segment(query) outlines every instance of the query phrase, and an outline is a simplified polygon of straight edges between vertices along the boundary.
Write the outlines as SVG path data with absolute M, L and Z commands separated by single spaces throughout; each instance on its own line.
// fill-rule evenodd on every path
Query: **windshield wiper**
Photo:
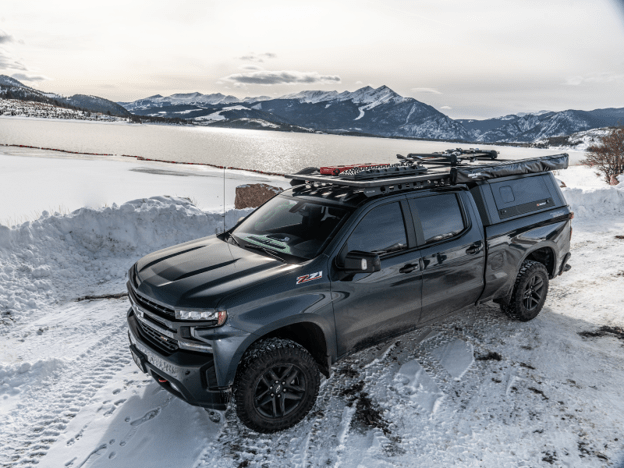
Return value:
M 284 259 L 275 252 L 272 250 L 265 247 L 260 246 L 248 243 L 245 247 L 246 248 L 260 250 L 277 259 L 286 264 L 286 260 Z
M 236 239 L 230 232 L 225 232 L 226 238 L 232 239 L 237 246 L 242 247 L 241 245 Z

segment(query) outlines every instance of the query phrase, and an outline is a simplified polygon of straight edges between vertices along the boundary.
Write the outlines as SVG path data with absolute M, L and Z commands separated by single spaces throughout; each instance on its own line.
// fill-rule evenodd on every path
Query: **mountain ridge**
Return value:
M 322 131 L 360 133 L 382 136 L 462 140 L 487 143 L 528 143 L 591 129 L 613 126 L 624 121 L 624 109 L 612 108 L 587 111 L 571 109 L 560 111 L 543 110 L 529 113 L 510 114 L 488 119 L 452 119 L 431 106 L 413 98 L 400 95 L 386 85 L 376 88 L 365 86 L 354 91 L 342 91 L 306 90 L 270 98 L 266 96 L 240 99 L 230 95 L 225 102 L 221 93 L 206 95 L 191 93 L 194 97 L 183 102 L 174 95 L 168 97 L 146 98 L 128 103 L 119 103 L 132 111 L 145 115 L 178 117 L 210 124 L 211 120 L 219 121 L 221 126 L 226 124 L 225 120 L 235 120 L 239 118 L 259 118 L 271 123 L 286 123 Z M 234 104 L 245 106 L 243 116 L 242 109 L 225 108 Z
M 305 90 L 276 97 L 262 96 L 240 98 L 222 93 L 203 94 L 197 91 L 188 93 L 175 93 L 169 96 L 155 95 L 129 102 L 115 102 L 97 96 L 78 94 L 67 97 L 40 91 L 23 84 L 16 79 L 5 75 L 0 75 L 0 97 L 31 101 L 130 118 L 134 121 L 149 121 L 242 127 L 253 122 L 254 128 L 290 131 L 312 131 L 390 137 L 492 143 L 535 143 L 594 129 L 624 124 L 624 108 L 607 108 L 588 111 L 571 109 L 560 111 L 542 111 L 512 114 L 486 119 L 453 119 L 426 103 L 399 94 L 384 84 L 376 88 L 365 86 L 353 91 L 341 91 Z
M 10 98 L 27 101 L 32 101 L 45 103 L 62 107 L 74 108 L 90 112 L 109 113 L 112 115 L 127 117 L 131 115 L 124 107 L 110 100 L 96 96 L 90 95 L 77 94 L 67 97 L 52 93 L 46 93 L 25 85 L 19 81 L 6 75 L 0 75 L 0 97 Z

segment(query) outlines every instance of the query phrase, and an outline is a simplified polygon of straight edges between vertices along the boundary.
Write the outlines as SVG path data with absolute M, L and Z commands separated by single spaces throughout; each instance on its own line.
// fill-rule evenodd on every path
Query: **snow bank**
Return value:
M 22 311 L 42 306 L 43 299 L 48 305 L 55 300 L 64 300 L 87 294 L 97 287 L 99 291 L 110 289 L 119 290 L 122 286 L 127 269 L 139 258 L 152 251 L 194 239 L 212 235 L 223 229 L 223 214 L 201 211 L 187 199 L 161 196 L 130 201 L 121 205 L 98 209 L 82 208 L 67 215 L 50 215 L 46 211 L 38 220 L 10 228 L 0 225 L 0 312 Z M 225 218 L 225 226 L 231 226 L 250 210 L 229 210 Z
M 599 215 L 611 215 L 624 214 L 624 183 L 621 183 L 616 186 L 607 186 L 599 188 L 562 188 L 565 197 L 572 210 L 582 218 L 585 217 L 590 218 Z

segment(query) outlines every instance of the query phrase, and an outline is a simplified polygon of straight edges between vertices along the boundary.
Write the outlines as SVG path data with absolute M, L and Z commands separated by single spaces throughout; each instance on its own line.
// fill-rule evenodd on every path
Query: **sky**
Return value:
M 117 101 L 130 101 L 156 94 L 166 95 L 193 92 L 230 94 L 240 98 L 261 95 L 275 97 L 304 90 L 354 90 L 367 85 L 378 87 L 385 84 L 401 95 L 419 99 L 453 118 L 489 118 L 513 113 L 553 110 L 624 107 L 624 0 L 331 0 L 235 0 L 121 1 L 5 1 L 0 9 L 0 72 L 35 88 L 64 95 L 91 94 Z

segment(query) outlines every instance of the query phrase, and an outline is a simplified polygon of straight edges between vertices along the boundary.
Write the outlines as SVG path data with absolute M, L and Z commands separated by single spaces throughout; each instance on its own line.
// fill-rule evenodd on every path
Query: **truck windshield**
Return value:
M 231 234 L 241 246 L 255 246 L 269 249 L 278 254 L 284 254 L 305 259 L 310 259 L 319 255 L 323 248 L 333 235 L 337 227 L 350 212 L 346 209 L 305 200 L 298 200 L 281 195 L 274 198 L 248 216 Z

